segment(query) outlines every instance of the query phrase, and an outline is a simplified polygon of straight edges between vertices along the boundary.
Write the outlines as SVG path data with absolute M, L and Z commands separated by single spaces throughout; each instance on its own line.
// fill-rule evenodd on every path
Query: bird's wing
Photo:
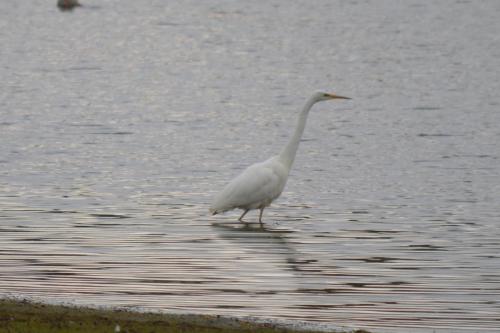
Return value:
M 262 204 L 268 205 L 274 199 L 281 194 L 285 184 L 287 176 L 286 170 L 282 164 L 270 159 L 270 160 L 250 166 L 230 182 L 216 198 L 212 208 L 215 211 L 222 211 L 240 207 L 248 207 L 255 208 Z

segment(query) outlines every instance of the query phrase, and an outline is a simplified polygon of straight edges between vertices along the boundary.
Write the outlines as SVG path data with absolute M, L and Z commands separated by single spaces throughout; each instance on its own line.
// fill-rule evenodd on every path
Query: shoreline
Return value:
M 0 300 L 0 333 L 81 333 L 85 332 L 102 333 L 122 332 L 133 333 L 153 332 L 158 333 L 176 333 L 180 332 L 201 333 L 231 333 L 241 332 L 272 333 L 317 333 L 321 332 L 344 333 L 371 333 L 364 330 L 347 329 L 323 330 L 306 327 L 301 328 L 289 327 L 283 324 L 270 322 L 261 322 L 217 315 L 177 314 L 135 311 L 128 309 L 95 308 L 74 305 L 50 304 L 27 299 L 21 299 L 5 298 Z

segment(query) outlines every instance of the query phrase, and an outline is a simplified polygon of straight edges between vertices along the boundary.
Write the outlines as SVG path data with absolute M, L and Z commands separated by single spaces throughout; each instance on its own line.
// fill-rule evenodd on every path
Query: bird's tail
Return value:
M 215 215 L 218 214 L 218 211 L 213 208 L 209 208 L 209 213 L 210 211 L 211 215 Z

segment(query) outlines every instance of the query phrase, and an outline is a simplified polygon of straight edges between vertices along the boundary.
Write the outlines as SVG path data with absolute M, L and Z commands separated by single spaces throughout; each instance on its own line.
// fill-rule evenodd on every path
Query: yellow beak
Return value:
M 332 99 L 350 99 L 352 98 L 337 95 L 333 94 L 328 94 L 328 96 Z

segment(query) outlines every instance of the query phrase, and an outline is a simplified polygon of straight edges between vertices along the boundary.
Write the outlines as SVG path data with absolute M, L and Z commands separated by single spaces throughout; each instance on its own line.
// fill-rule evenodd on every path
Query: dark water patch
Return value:
M 48 239 L 39 237 L 32 237 L 30 238 L 22 238 L 18 239 L 18 241 L 25 242 L 37 242 L 48 241 Z
M 287 261 L 288 263 L 295 264 L 306 264 L 315 263 L 319 261 L 316 259 L 304 259 L 292 258 L 288 258 Z
M 471 204 L 479 202 L 477 201 L 479 200 L 471 199 L 448 199 L 445 201 L 453 203 L 471 203 Z
M 119 223 L 99 222 L 101 223 L 89 223 L 88 226 L 90 227 L 101 228 L 107 228 L 112 227 L 123 226 L 123 224 Z
M 431 106 L 420 106 L 412 108 L 412 110 L 419 111 L 435 111 L 443 109 L 441 107 Z
M 278 291 L 271 290 L 268 290 L 264 291 L 257 291 L 253 293 L 256 295 L 275 295 L 279 293 Z
M 349 260 L 358 260 L 363 261 L 369 263 L 380 263 L 391 262 L 400 260 L 402 260 L 397 258 L 383 257 L 376 256 L 374 257 L 362 258 L 352 259 L 348 259 Z M 347 259 L 343 259 L 343 260 L 347 260 Z
M 87 223 L 77 223 L 73 225 L 73 227 L 78 228 L 95 228 L 96 225 L 94 225 Z
M 134 132 L 128 131 L 104 131 L 100 132 L 93 132 L 88 134 L 99 135 L 130 135 L 134 134 Z
M 185 240 L 181 240 L 182 242 L 191 243 L 204 243 L 213 241 L 213 239 L 207 238 L 199 238 L 195 239 L 191 239 Z
M 93 128 L 106 127 L 102 124 L 86 123 L 70 123 L 69 126 L 76 127 L 82 127 L 86 128 L 88 127 Z
M 93 213 L 88 215 L 99 218 L 110 219 L 121 219 L 132 218 L 132 216 L 125 215 L 121 214 L 100 213 Z
M 47 263 L 49 262 L 42 261 L 39 259 L 36 259 L 29 261 L 30 266 L 52 267 L 71 267 L 74 266 L 70 263 L 53 262 Z
M 391 281 L 393 282 L 385 283 L 364 283 L 358 282 L 346 283 L 346 285 L 356 288 L 369 288 L 376 289 L 385 288 L 391 286 L 396 286 L 411 285 L 411 283 L 403 281 Z
M 427 244 L 421 244 L 417 245 L 411 244 L 413 245 L 408 245 L 408 248 L 415 251 L 447 251 L 449 250 L 444 247 L 435 245 Z
M 6 227 L 0 228 L 0 232 L 7 232 L 11 233 L 12 232 L 17 233 L 22 232 L 20 233 L 33 232 L 33 230 L 26 228 L 25 228 L 21 226 L 17 226 L 17 227 L 10 228 Z
M 380 230 L 369 229 L 365 230 L 360 230 L 363 232 L 369 233 L 382 234 L 398 234 L 403 232 L 404 231 L 396 230 Z
M 51 209 L 53 210 L 44 211 L 41 213 L 54 214 L 77 214 L 80 212 L 76 211 L 67 210 L 57 209 Z
M 373 239 L 371 240 L 377 239 L 381 240 L 388 239 L 393 239 L 393 237 L 391 236 L 385 236 L 379 233 L 370 234 L 359 230 L 340 230 L 343 232 L 336 235 L 337 238 L 355 239 L 362 240 L 368 240 Z
M 66 70 L 71 71 L 101 71 L 102 69 L 101 67 L 89 66 L 77 66 L 73 67 L 70 67 Z
M 420 159 L 418 160 L 413 160 L 413 163 L 431 163 L 435 164 L 435 167 L 441 167 L 441 165 L 439 161 L 440 160 L 424 159 Z
M 365 292 L 363 291 L 357 291 L 351 288 L 340 287 L 336 288 L 300 288 L 295 291 L 301 294 L 313 294 L 317 295 L 336 294 L 348 294 L 360 292 Z
M 416 136 L 421 137 L 443 137 L 443 138 L 459 136 L 464 136 L 462 135 L 453 134 L 439 133 L 420 133 Z
M 309 209 L 314 208 L 310 205 L 304 204 L 287 204 L 287 207 L 294 208 L 298 208 Z
M 159 291 L 148 291 L 144 292 L 144 291 L 123 290 L 116 293 L 119 293 L 117 294 L 132 296 L 140 296 L 144 297 L 145 296 L 176 296 L 180 294 L 179 292 Z M 186 296 L 196 296 L 196 294 L 192 293 L 186 292 Z
M 21 207 L 23 208 L 14 207 L 12 208 L 6 208 L 2 210 L 5 212 L 16 212 L 37 213 L 42 213 L 46 212 L 46 210 L 33 208 Z M 24 226 L 20 226 L 18 227 L 22 227 Z
M 74 272 L 63 271 L 49 270 L 40 270 L 42 271 L 37 271 L 36 274 L 38 274 L 48 276 L 73 276 L 78 274 Z
M 353 282 L 349 283 L 346 283 L 346 285 L 356 288 L 363 288 L 367 286 L 368 284 L 366 283 Z
M 212 289 L 212 291 L 217 292 L 225 293 L 238 294 L 247 294 L 248 292 L 244 290 L 240 289 L 234 289 L 222 288 L 220 289 Z
M 393 281 L 388 284 L 393 285 L 406 285 L 411 284 L 411 283 L 403 281 Z
M 296 309 L 321 310 L 326 309 L 338 309 L 338 308 L 342 309 L 352 307 L 361 308 L 372 307 L 377 306 L 377 304 L 369 303 L 345 303 L 341 304 L 301 304 L 290 306 L 287 308 Z
M 157 25 L 160 26 L 173 27 L 186 26 L 186 24 L 173 22 L 169 22 L 163 21 L 165 22 L 158 22 Z

